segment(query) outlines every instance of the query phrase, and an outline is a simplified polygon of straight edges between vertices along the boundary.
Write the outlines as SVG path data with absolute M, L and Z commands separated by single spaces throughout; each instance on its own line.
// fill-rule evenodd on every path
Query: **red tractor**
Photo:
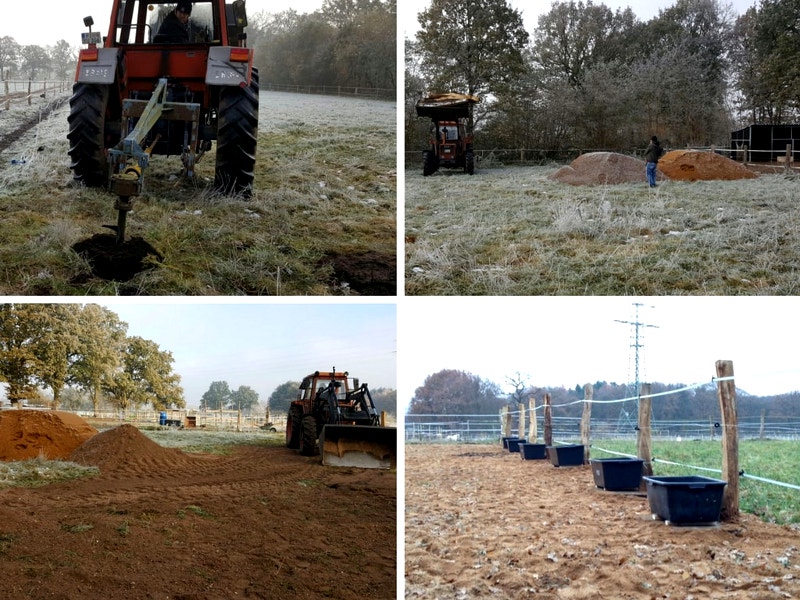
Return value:
M 303 378 L 296 399 L 291 404 L 287 417 L 286 446 L 300 451 L 304 455 L 311 456 L 321 453 L 323 465 L 362 467 L 367 468 L 391 468 L 396 466 L 396 428 L 385 427 L 385 414 L 377 412 L 367 384 L 359 384 L 358 379 L 351 379 L 347 372 L 336 372 L 334 367 L 330 372 L 317 371 Z
M 87 47 L 80 50 L 69 116 L 69 152 L 74 178 L 88 186 L 106 186 L 119 197 L 115 206 L 119 212 L 118 243 L 124 238 L 125 213 L 131 209 L 131 198 L 141 192 L 143 171 L 152 155 L 181 155 L 184 173 L 192 178 L 197 161 L 216 144 L 215 188 L 222 193 L 250 196 L 253 184 L 258 126 L 259 94 L 258 70 L 253 67 L 253 50 L 247 48 L 245 0 L 168 1 L 164 0 L 113 0 L 108 34 L 101 40 L 99 32 L 92 32 L 93 19 L 87 16 L 83 22 L 90 30 L 82 36 Z M 182 17 L 181 36 L 167 35 L 165 23 Z
M 432 121 L 432 136 L 428 149 L 423 152 L 423 175 L 428 176 L 436 172 L 440 167 L 457 168 L 463 169 L 465 173 L 472 175 L 474 171 L 474 156 L 472 136 L 467 132 L 467 125 L 473 105 L 481 100 L 478 97 L 453 93 L 431 95 L 418 101 L 415 108 L 419 117 L 429 117 Z

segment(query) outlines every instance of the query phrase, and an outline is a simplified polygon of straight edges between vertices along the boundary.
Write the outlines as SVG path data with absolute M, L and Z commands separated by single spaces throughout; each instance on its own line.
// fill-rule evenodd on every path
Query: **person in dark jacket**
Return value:
M 660 144 L 657 136 L 652 136 L 652 137 L 645 153 L 646 169 L 646 176 L 650 187 L 656 187 L 656 180 L 657 164 L 660 157 L 664 154 L 664 150 Z
M 179 0 L 174 11 L 167 15 L 160 27 L 154 41 L 157 43 L 189 43 L 190 39 L 189 26 L 188 22 L 192 11 L 192 3 L 187 0 Z

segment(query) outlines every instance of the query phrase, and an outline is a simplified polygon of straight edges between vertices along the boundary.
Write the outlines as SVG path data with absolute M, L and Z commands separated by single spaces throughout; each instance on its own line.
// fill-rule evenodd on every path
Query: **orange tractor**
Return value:
M 448 93 L 431 95 L 418 101 L 416 105 L 416 112 L 419 117 L 429 117 L 432 121 L 432 136 L 428 148 L 423 153 L 423 176 L 433 175 L 440 167 L 463 169 L 465 173 L 472 175 L 474 171 L 474 154 L 472 136 L 467 133 L 467 125 L 474 104 L 480 102 L 479 97 L 463 94 Z
M 107 186 L 117 197 L 115 207 L 118 211 L 117 243 L 124 241 L 126 214 L 132 207 L 132 198 L 142 192 L 143 172 L 153 154 L 181 156 L 184 174 L 193 177 L 196 164 L 216 141 L 215 188 L 222 193 L 250 196 L 253 184 L 258 124 L 259 96 L 258 70 L 253 67 L 253 51 L 247 48 L 245 0 L 165 1 L 113 0 L 109 28 L 105 38 L 92 31 L 93 18 L 83 19 L 90 32 L 82 34 L 85 47 L 80 50 L 69 114 L 69 152 L 74 179 L 88 186 Z M 175 19 L 183 20 L 175 36 Z
M 286 447 L 300 450 L 302 455 L 311 456 L 321 453 L 323 465 L 375 468 L 396 468 L 396 428 L 385 426 L 385 413 L 378 414 L 366 383 L 360 385 L 358 379 L 350 379 L 348 372 L 338 372 L 334 369 L 329 372 L 316 371 L 302 379 L 296 400 L 291 403 L 287 416 Z

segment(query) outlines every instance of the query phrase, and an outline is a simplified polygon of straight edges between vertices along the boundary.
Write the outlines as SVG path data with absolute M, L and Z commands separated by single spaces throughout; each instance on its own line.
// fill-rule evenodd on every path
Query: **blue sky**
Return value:
M 156 341 L 161 349 L 171 351 L 175 360 L 174 370 L 181 374 L 187 405 L 197 406 L 202 395 L 213 381 L 226 380 L 233 389 L 243 385 L 254 388 L 263 404 L 277 386 L 289 380 L 298 380 L 312 371 L 329 369 L 346 370 L 373 388 L 386 387 L 396 389 L 396 308 L 394 304 L 361 303 L 340 303 L 220 302 L 198 302 L 183 298 L 174 302 L 159 301 L 99 301 L 129 324 L 128 334 Z

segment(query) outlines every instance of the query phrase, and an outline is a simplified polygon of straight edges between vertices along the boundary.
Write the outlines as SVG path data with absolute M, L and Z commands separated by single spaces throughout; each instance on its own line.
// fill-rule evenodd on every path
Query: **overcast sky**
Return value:
M 614 10 L 630 7 L 635 15 L 642 21 L 646 21 L 658 15 L 659 11 L 675 5 L 677 0 L 594 0 L 593 4 L 597 5 L 604 4 Z M 418 27 L 417 14 L 431 5 L 431 0 L 399 0 L 398 13 L 400 39 L 413 37 Z M 540 0 L 508 0 L 509 4 L 521 13 L 527 30 L 530 34 L 537 25 L 539 16 L 550 11 L 553 2 Z M 756 0 L 733 0 L 722 4 L 730 4 L 735 14 L 743 14 L 749 7 L 753 6 Z
M 128 334 L 156 341 L 161 349 L 171 351 L 175 360 L 174 370 L 181 375 L 187 405 L 196 407 L 213 381 L 227 381 L 233 390 L 243 385 L 254 388 L 262 405 L 278 385 L 290 380 L 297 381 L 316 370 L 346 370 L 372 388 L 385 387 L 396 389 L 396 308 L 394 304 L 361 303 L 279 302 L 199 302 L 183 298 L 172 301 L 99 301 L 129 324 Z
M 92 16 L 95 23 L 93 31 L 100 31 L 102 35 L 107 34 L 112 4 L 112 0 L 47 0 L 41 3 L 29 3 L 16 0 L 3 0 L 2 13 L 0 20 L 0 37 L 10 36 L 22 45 L 51 46 L 63 38 L 72 46 L 78 47 L 81 43 L 81 34 L 88 30 L 83 24 L 83 17 Z M 248 15 L 260 12 L 278 13 L 291 8 L 300 14 L 312 13 L 322 7 L 323 0 L 293 0 L 285 5 L 271 0 L 247 0 L 246 4 Z
M 481 298 L 465 297 L 456 299 L 440 298 L 408 298 L 399 307 L 399 405 L 405 406 L 427 376 L 446 368 L 466 371 L 501 385 L 506 392 L 511 390 L 507 380 L 519 373 L 532 385 L 572 387 L 598 381 L 625 383 L 635 380 L 632 358 L 634 341 L 631 326 L 617 321 L 636 321 L 634 302 L 641 302 L 639 322 L 658 327 L 642 327 L 640 381 L 693 384 L 712 381 L 717 360 L 733 360 L 737 387 L 752 394 L 764 395 L 800 390 L 800 362 L 794 345 L 800 337 L 800 298 L 659 297 L 642 299 L 619 297 L 597 298 Z

